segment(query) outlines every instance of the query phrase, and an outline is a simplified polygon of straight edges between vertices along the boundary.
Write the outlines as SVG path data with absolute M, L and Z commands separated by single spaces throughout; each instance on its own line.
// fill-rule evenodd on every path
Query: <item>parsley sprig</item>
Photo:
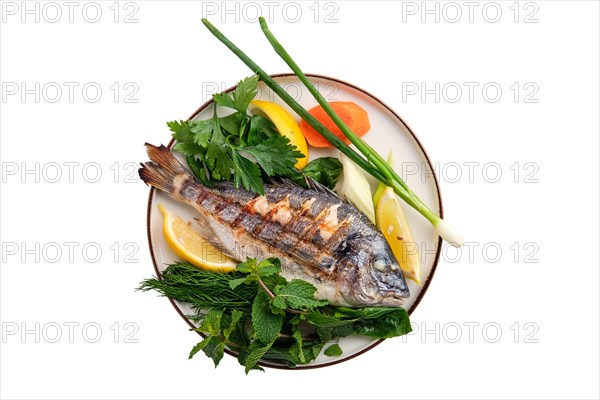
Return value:
M 411 331 L 408 315 L 404 309 L 379 307 L 355 309 L 328 305 L 327 301 L 315 299 L 316 287 L 300 279 L 287 280 L 280 275 L 280 262 L 276 257 L 260 261 L 254 259 L 238 264 L 235 272 L 227 274 L 201 270 L 187 263 L 181 262 L 170 265 L 161 275 L 161 279 L 154 278 L 143 281 L 138 289 L 144 291 L 154 290 L 173 299 L 189 303 L 196 312 L 191 318 L 199 323 L 197 330 L 205 337 L 190 352 L 190 359 L 201 351 L 211 358 L 216 366 L 220 363 L 226 348 L 237 353 L 240 364 L 244 366 L 247 374 L 250 370 L 263 369 L 257 364 L 262 359 L 294 367 L 311 362 L 324 350 L 324 354 L 331 357 L 342 355 L 342 349 L 338 344 L 330 342 L 352 334 L 356 334 L 376 338 L 388 338 L 403 335 Z
M 212 118 L 205 120 L 171 121 L 167 124 L 177 142 L 173 149 L 186 156 L 186 160 L 190 169 L 200 181 L 207 185 L 222 180 L 233 181 L 235 185 L 260 194 L 264 193 L 263 178 L 279 176 L 297 180 L 300 174 L 294 167 L 298 159 L 304 156 L 285 136 L 279 135 L 273 123 L 268 119 L 259 115 L 248 115 L 247 110 L 250 103 L 257 93 L 258 76 L 252 76 L 242 80 L 231 93 L 223 92 L 213 96 L 214 105 Z M 217 116 L 218 105 L 235 111 L 231 114 L 223 117 Z

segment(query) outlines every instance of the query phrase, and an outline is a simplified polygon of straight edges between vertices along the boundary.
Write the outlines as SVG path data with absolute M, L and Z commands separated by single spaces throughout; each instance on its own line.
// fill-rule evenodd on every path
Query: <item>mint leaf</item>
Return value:
M 256 268 L 257 262 L 256 258 L 247 258 L 246 261 L 237 264 L 236 269 L 238 271 L 244 273 L 251 273 L 256 271 Z
M 348 319 L 346 320 L 323 314 L 323 313 L 317 311 L 311 312 L 306 315 L 306 320 L 312 325 L 318 327 L 324 328 L 328 328 L 344 326 L 349 325 L 351 326 L 358 319 Z
M 327 300 L 316 300 L 314 297 L 316 290 L 315 286 L 305 281 L 297 279 L 294 279 L 286 285 L 274 291 L 277 297 L 283 298 L 287 304 L 289 308 L 298 309 L 311 309 L 328 304 Z
M 279 272 L 281 268 L 280 260 L 277 258 L 270 258 L 257 262 L 257 258 L 249 258 L 245 261 L 240 263 L 236 266 L 237 271 L 255 276 L 256 277 L 266 277 L 271 276 Z
M 287 304 L 284 298 L 279 296 L 277 296 L 271 300 L 271 311 L 276 314 L 283 314 L 287 308 Z
M 250 160 L 242 156 L 234 149 L 232 152 L 232 158 L 235 172 L 234 177 L 234 183 L 236 187 L 242 186 L 247 190 L 260 194 L 264 194 L 264 189 L 261 177 L 260 171 L 257 165 Z
M 329 346 L 324 352 L 325 355 L 331 357 L 339 356 L 343 354 L 343 352 L 339 344 L 333 344 Z
M 258 362 L 272 346 L 274 342 L 269 342 L 268 344 L 264 344 L 259 341 L 255 341 L 248 347 L 248 352 L 244 359 L 245 369 L 246 374 L 253 369 L 263 369 L 256 365 Z
M 192 359 L 196 353 L 197 354 L 200 350 L 204 349 L 210 340 L 211 340 L 212 336 L 207 336 L 207 337 L 193 347 L 189 355 L 189 358 L 187 359 Z
M 355 333 L 354 323 L 358 320 L 352 319 L 348 320 L 344 320 L 315 311 L 307 314 L 306 319 L 307 322 L 314 327 L 316 333 L 324 342 L 339 337 L 344 337 L 349 335 Z
M 199 328 L 200 331 L 211 334 L 217 334 L 220 329 L 220 324 L 223 313 L 223 309 L 211 308 L 206 314 L 202 323 Z
M 295 342 L 290 348 L 289 351 L 292 356 L 298 360 L 298 363 L 302 364 L 305 363 L 305 357 L 303 349 L 303 340 L 301 331 L 299 331 L 296 326 L 294 332 L 292 336 Z
M 358 320 L 355 324 L 355 333 L 362 335 L 377 338 L 389 338 L 404 335 L 411 332 L 412 330 L 408 314 L 404 308 L 371 307 L 358 309 L 343 307 L 337 307 L 335 313 L 335 317 L 340 318 L 354 318 Z
M 295 172 L 294 166 L 299 158 L 305 157 L 295 146 L 290 145 L 289 141 L 286 137 L 279 135 L 274 135 L 264 141 L 254 146 L 245 147 L 241 150 L 248 153 L 254 157 L 258 163 L 268 176 L 281 175 L 288 175 Z
M 224 351 L 225 345 L 223 341 L 219 337 L 213 336 L 209 336 L 207 343 L 202 349 L 205 354 L 213 360 L 215 367 L 217 367 L 224 355 Z
M 259 289 L 258 293 L 252 305 L 252 326 L 254 330 L 254 336 L 263 343 L 269 343 L 275 340 L 279 335 L 282 328 L 284 315 L 280 314 L 274 314 L 271 312 L 269 295 L 261 289 Z
M 232 290 L 233 290 L 242 284 L 250 283 L 254 281 L 256 281 L 256 279 L 250 279 L 253 277 L 246 277 L 244 278 L 239 278 L 229 281 L 229 285 Z
M 227 341 L 229 338 L 231 334 L 236 328 L 238 323 L 243 315 L 242 311 L 237 310 L 233 310 L 231 316 L 231 320 L 228 327 L 227 328 L 223 330 L 223 335 Z
M 240 81 L 235 89 L 230 93 L 222 93 L 213 95 L 213 98 L 216 103 L 222 106 L 234 109 L 241 113 L 246 113 L 249 104 L 253 100 L 257 93 L 258 76 L 254 75 L 255 76 L 248 77 Z
M 274 274 L 276 275 L 264 276 L 261 279 L 266 286 L 270 288 L 273 288 L 277 286 L 282 286 L 287 284 L 287 280 L 280 275 L 278 274 Z
M 279 258 L 269 258 L 260 262 L 257 267 L 257 272 L 260 277 L 265 277 L 273 275 L 280 272 L 281 268 L 281 264 Z
M 240 263 L 234 268 L 241 272 L 248 273 L 252 272 L 256 270 L 256 258 L 247 258 L 246 261 Z

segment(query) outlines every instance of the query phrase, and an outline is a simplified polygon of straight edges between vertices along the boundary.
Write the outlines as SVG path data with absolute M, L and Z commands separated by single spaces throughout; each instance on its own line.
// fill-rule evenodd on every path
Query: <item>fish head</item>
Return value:
M 342 289 L 342 293 L 347 303 L 353 306 L 382 306 L 395 307 L 402 306 L 410 294 L 404 275 L 396 258 L 384 237 L 377 235 L 377 237 L 368 239 L 362 236 L 359 242 L 348 243 L 348 250 L 345 254 L 343 262 L 345 264 L 339 277 L 341 281 L 339 285 Z

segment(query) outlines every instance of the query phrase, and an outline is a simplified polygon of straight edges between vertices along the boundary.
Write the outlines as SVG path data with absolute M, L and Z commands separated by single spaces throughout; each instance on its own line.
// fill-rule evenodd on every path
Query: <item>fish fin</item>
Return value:
M 336 197 L 341 199 L 339 195 L 334 191 L 310 177 L 303 175 L 304 180 L 308 189 L 321 193 L 325 193 Z M 304 188 L 304 187 L 293 181 L 286 178 L 277 178 L 281 185 L 287 186 Z
M 308 177 L 305 176 L 306 181 L 310 189 L 311 189 L 317 192 L 324 193 L 331 195 L 342 200 L 342 201 L 346 201 L 346 200 L 342 198 L 335 192 L 326 186 L 317 181 L 312 178 Z
M 291 180 L 287 178 L 281 177 L 279 177 L 278 176 L 276 184 L 277 183 L 283 186 L 298 187 L 302 188 L 302 186 Z
M 220 190 L 229 189 L 235 189 L 235 186 L 233 182 L 227 181 L 218 181 L 214 183 L 214 187 L 217 189 L 222 189 Z
M 190 172 L 176 159 L 169 149 L 162 145 L 158 147 L 145 143 L 150 162 L 141 163 L 141 167 L 138 171 L 140 178 L 147 184 L 162 190 L 168 193 L 172 193 L 179 189 L 175 184 L 175 178 L 183 174 L 187 180 L 189 178 L 194 179 Z

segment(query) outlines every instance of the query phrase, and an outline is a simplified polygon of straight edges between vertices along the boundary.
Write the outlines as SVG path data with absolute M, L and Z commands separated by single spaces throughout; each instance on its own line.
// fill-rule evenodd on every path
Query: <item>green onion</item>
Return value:
M 262 69 L 206 19 L 202 19 L 202 21 L 209 31 L 238 57 L 245 64 L 270 88 L 295 112 L 318 132 L 337 148 L 373 176 L 380 181 L 385 178 L 376 167 L 372 165 L 336 136 L 327 129 L 280 86 Z
M 365 158 L 361 156 L 328 130 L 297 102 L 263 70 L 227 38 L 206 19 L 201 19 L 209 31 L 236 55 L 243 62 L 294 111 L 311 126 L 344 154 L 371 175 L 384 184 L 393 188 L 394 192 L 431 222 L 441 237 L 454 246 L 461 246 L 463 242 L 458 232 L 427 207 L 402 179 L 385 161 L 380 155 L 363 140 L 353 133 L 337 115 L 318 91 L 269 30 L 264 18 L 260 17 L 261 29 L 276 52 L 287 64 L 349 140 L 362 154 Z

